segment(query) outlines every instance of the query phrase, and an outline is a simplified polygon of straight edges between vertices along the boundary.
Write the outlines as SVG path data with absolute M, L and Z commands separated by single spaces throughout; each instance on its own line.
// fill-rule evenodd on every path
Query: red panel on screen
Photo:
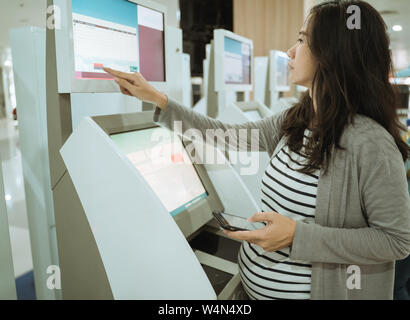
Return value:
M 139 25 L 139 35 L 140 57 L 140 65 L 141 73 L 148 81 L 161 82 L 165 82 L 165 68 L 164 45 L 164 35 L 163 31 L 157 30 Z
M 172 156 L 171 154 L 171 159 L 174 164 L 177 163 L 184 163 L 184 158 L 182 154 L 173 154 Z
M 78 79 L 97 80 L 113 80 L 114 78 L 114 77 L 108 74 L 104 73 L 83 72 L 76 72 L 76 78 Z

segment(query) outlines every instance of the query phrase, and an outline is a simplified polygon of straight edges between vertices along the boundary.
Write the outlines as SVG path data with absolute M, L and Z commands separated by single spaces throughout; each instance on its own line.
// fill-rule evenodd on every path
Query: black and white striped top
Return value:
M 289 247 L 275 252 L 266 252 L 259 246 L 245 242 L 241 248 L 239 256 L 239 267 L 243 285 L 247 293 L 251 299 L 310 299 L 311 281 L 311 263 L 304 261 L 294 261 L 289 258 Z M 301 153 L 292 153 L 286 145 L 271 160 L 265 172 L 262 182 L 261 194 L 263 206 L 263 211 L 274 211 L 296 220 L 314 219 L 319 175 L 319 169 L 313 174 L 303 174 L 294 170 L 300 168 L 302 163 L 306 163 L 306 159 Z M 311 134 L 311 130 L 305 129 L 304 145 L 306 145 L 306 140 Z

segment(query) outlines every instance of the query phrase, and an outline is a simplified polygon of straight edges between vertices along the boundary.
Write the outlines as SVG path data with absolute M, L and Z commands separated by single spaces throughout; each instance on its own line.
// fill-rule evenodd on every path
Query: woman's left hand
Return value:
M 296 221 L 275 212 L 262 212 L 256 214 L 247 220 L 251 222 L 265 222 L 268 224 L 265 228 L 253 231 L 241 231 L 233 232 L 225 230 L 224 233 L 233 239 L 244 240 L 259 246 L 264 250 L 268 252 L 273 252 L 290 246 L 292 245 L 296 229 Z

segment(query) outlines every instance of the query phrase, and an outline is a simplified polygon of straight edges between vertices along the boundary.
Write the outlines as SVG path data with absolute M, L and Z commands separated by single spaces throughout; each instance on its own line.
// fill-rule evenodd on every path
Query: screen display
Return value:
M 224 76 L 226 84 L 251 84 L 251 48 L 250 44 L 243 43 L 239 41 L 232 39 L 228 37 L 225 37 L 224 42 Z
M 103 66 L 130 73 L 139 71 L 148 81 L 165 82 L 165 57 L 164 34 L 164 14 L 126 0 L 72 0 L 73 35 L 74 49 L 75 71 L 77 79 L 113 80 L 113 78 L 102 70 Z
M 282 87 L 289 86 L 289 66 L 288 68 L 289 59 L 285 57 L 277 55 L 275 63 L 276 63 L 276 85 Z
M 116 143 L 142 175 L 168 211 L 174 217 L 196 203 L 207 197 L 208 195 L 180 139 L 168 130 L 164 128 L 155 128 L 118 134 L 111 136 L 112 140 Z
M 251 111 L 246 111 L 244 112 L 247 118 L 251 121 L 257 121 L 262 120 L 262 117 L 259 111 L 260 110 L 249 110 Z

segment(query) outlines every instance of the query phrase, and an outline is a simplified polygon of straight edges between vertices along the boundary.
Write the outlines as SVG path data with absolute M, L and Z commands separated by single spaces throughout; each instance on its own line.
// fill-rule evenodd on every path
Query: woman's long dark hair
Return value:
M 289 146 L 292 151 L 301 152 L 304 130 L 314 123 L 313 132 L 313 137 L 307 145 L 306 151 L 309 161 L 300 171 L 306 173 L 310 173 L 322 166 L 327 172 L 333 146 L 343 150 L 339 143 L 342 134 L 347 124 L 351 123 L 357 113 L 371 118 L 384 127 L 393 137 L 405 161 L 409 156 L 410 148 L 401 138 L 400 129 L 406 129 L 400 124 L 397 113 L 397 96 L 389 80 L 389 76 L 393 70 L 391 55 L 389 48 L 390 42 L 387 32 L 387 27 L 379 13 L 365 1 L 342 1 L 329 1 L 315 6 L 310 12 L 307 29 L 307 39 L 309 47 L 317 64 L 317 69 L 313 79 L 312 94 L 316 100 L 317 112 L 315 113 L 312 100 L 308 92 L 302 96 L 301 101 L 289 110 L 282 128 L 282 133 L 287 137 Z M 347 27 L 347 22 L 350 15 L 347 10 L 350 5 L 355 5 L 359 7 L 361 12 L 361 28 L 352 30 Z

